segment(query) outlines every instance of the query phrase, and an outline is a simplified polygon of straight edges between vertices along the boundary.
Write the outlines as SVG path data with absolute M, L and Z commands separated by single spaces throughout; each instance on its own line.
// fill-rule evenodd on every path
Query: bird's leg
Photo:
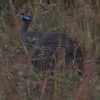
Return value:
M 44 80 L 42 87 L 43 85 L 40 97 L 40 100 L 42 99 L 45 92 L 46 85 L 47 83 L 47 78 L 48 78 L 47 76 Z
M 46 85 L 47 85 L 48 78 L 51 74 L 51 69 L 49 69 L 45 71 L 44 74 L 44 80 L 41 81 L 42 85 L 41 95 L 40 96 L 40 100 L 42 99 L 44 94 L 45 94 Z
M 54 68 L 56 61 L 56 50 L 52 49 L 51 51 L 50 60 L 51 63 L 53 68 Z
M 65 57 L 65 48 L 61 48 L 61 63 L 64 68 L 66 66 Z

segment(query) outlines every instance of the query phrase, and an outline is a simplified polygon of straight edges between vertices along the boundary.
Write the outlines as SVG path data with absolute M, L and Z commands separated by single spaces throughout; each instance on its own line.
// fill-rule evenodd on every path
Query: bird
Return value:
M 60 48 L 64 48 L 64 50 L 65 54 L 64 52 L 65 63 L 69 64 L 74 62 L 72 61 L 76 60 L 75 61 L 78 66 L 78 72 L 81 76 L 82 74 L 84 69 L 83 64 L 83 56 L 82 51 L 79 45 L 79 44 L 76 39 L 74 39 L 71 37 L 70 37 L 64 33 L 60 32 L 30 32 L 28 31 L 30 23 L 32 20 L 31 16 L 25 13 L 20 13 L 20 18 L 23 22 L 23 26 L 22 26 L 20 34 L 21 34 L 21 38 L 23 42 L 25 47 L 26 47 L 28 52 L 31 53 L 31 60 L 32 66 L 33 64 L 35 68 L 39 70 L 43 70 L 50 69 L 54 68 L 55 62 L 56 64 L 57 53 Z M 72 67 L 73 69 L 75 68 L 73 67 Z

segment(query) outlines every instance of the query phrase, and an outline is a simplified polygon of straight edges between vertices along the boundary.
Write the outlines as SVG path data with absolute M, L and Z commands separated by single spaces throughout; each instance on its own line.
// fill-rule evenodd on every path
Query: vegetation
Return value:
M 100 98 L 100 43 L 100 28 L 99 30 L 100 22 L 100 0 L 19 0 L 0 0 L 0 56 L 0 100 L 99 100 Z M 55 32 L 64 32 L 69 35 L 77 38 L 84 53 L 84 62 L 85 68 L 83 76 L 80 78 L 77 74 L 73 74 L 73 72 L 69 70 L 68 73 L 65 69 L 61 70 L 61 65 L 62 67 L 59 57 L 58 58 L 58 62 L 55 67 L 55 69 L 54 76 L 49 76 L 45 78 L 43 75 L 45 73 L 38 73 L 31 64 L 30 65 L 29 59 L 24 49 L 20 39 L 20 29 L 22 25 L 22 23 L 18 17 L 18 13 L 23 10 L 26 11 L 32 16 L 32 22 L 30 26 L 30 31 L 35 30 L 33 31 Z

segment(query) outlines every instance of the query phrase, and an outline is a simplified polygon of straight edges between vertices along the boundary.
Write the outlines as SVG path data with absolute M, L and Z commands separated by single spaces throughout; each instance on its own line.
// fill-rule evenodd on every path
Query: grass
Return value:
M 32 22 L 29 30 L 32 31 L 57 32 L 64 32 L 69 35 L 73 37 L 76 37 L 80 43 L 80 45 L 83 49 L 85 62 L 87 62 L 91 57 L 94 58 L 95 62 L 96 62 L 94 68 L 99 69 L 100 64 L 100 48 L 99 41 L 100 43 L 99 27 L 97 26 L 100 22 L 95 21 L 97 17 L 97 13 L 94 12 L 99 12 L 99 10 L 95 9 L 93 9 L 92 5 L 88 3 L 85 4 L 84 8 L 80 7 L 78 2 L 70 2 L 70 0 L 66 1 L 68 3 L 64 3 L 63 0 L 60 3 L 60 0 L 57 4 L 51 3 L 49 6 L 44 0 L 30 1 L 32 0 L 26 1 L 19 1 L 21 2 L 10 0 L 1 0 L 0 9 L 0 62 L 0 94 L 0 99 L 3 100 L 39 100 L 42 84 L 40 81 L 41 78 L 37 72 L 33 69 L 32 65 L 29 64 L 28 58 L 21 43 L 20 36 L 19 37 L 20 28 L 22 24 L 20 20 L 17 16 L 18 12 L 22 9 L 23 9 L 29 12 L 32 17 Z M 61 66 L 59 59 L 58 61 L 55 73 L 54 72 L 54 77 L 51 77 L 51 80 L 54 80 L 54 88 L 53 99 L 56 100 L 73 100 L 74 96 L 77 91 L 78 87 L 78 81 L 77 77 L 73 74 L 74 73 L 69 71 L 70 74 L 63 69 L 62 71 L 60 70 Z M 50 94 L 46 93 L 47 89 L 52 87 L 52 85 L 48 85 L 49 83 L 47 80 L 47 86 L 45 87 L 46 91 L 44 91 L 43 96 L 44 100 L 49 100 L 50 98 Z M 97 83 L 94 87 L 96 88 L 95 95 L 97 99 L 96 98 L 93 100 L 98 100 L 100 96 L 98 92 L 99 88 Z M 99 76 L 100 71 L 98 70 L 99 71 L 93 70 L 97 72 L 96 76 L 92 76 L 91 81 L 93 77 L 94 77 L 98 83 L 99 83 L 100 74 Z M 91 55 L 91 52 L 93 52 L 94 56 Z M 95 8 L 96 8 L 96 4 L 94 4 Z M 97 62 L 98 65 L 96 65 Z

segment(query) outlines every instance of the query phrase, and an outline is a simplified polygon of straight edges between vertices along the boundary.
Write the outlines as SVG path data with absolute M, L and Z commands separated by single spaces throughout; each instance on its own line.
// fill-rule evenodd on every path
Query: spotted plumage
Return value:
M 28 32 L 29 22 L 30 24 L 31 18 L 29 15 L 21 14 L 21 18 L 24 22 L 21 32 L 21 36 L 25 46 L 26 46 L 27 49 L 30 54 L 31 51 L 31 61 L 35 68 L 36 67 L 38 69 L 43 70 L 51 68 L 54 68 L 55 62 L 56 64 L 57 53 L 60 48 L 64 48 L 65 52 L 64 56 L 66 64 L 69 64 L 73 62 L 74 59 L 78 66 L 78 68 L 81 72 L 83 69 L 83 57 L 82 52 L 78 44 L 78 42 L 74 39 L 68 36 L 64 33 L 56 32 Z

